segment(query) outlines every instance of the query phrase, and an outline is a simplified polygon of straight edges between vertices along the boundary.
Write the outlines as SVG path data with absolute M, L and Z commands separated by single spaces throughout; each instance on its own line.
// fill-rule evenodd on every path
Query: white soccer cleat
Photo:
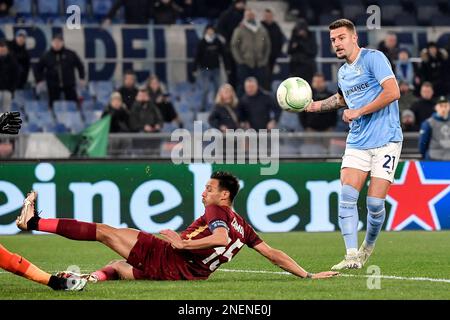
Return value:
M 96 283 L 99 281 L 98 280 L 97 276 L 90 274 L 79 274 L 69 270 L 65 271 L 62 271 L 57 273 L 56 276 L 68 279 L 72 278 L 80 278 L 85 280 L 88 282 L 92 283 Z
M 361 269 L 362 265 L 357 254 L 354 255 L 345 255 L 345 258 L 339 263 L 335 265 L 330 269 L 333 271 L 335 271 L 347 269 Z
M 72 276 L 66 279 L 66 288 L 63 290 L 68 291 L 82 291 L 87 284 L 89 282 L 85 279 L 80 277 L 76 277 Z
M 28 224 L 28 222 L 32 217 L 37 215 L 37 212 L 35 206 L 35 202 L 37 199 L 37 194 L 35 191 L 31 191 L 24 200 L 20 215 L 18 216 L 16 220 L 16 224 L 19 229 L 24 231 L 28 230 L 27 222 Z
M 362 267 L 363 267 L 368 260 L 374 249 L 374 246 L 368 246 L 364 240 L 361 246 L 358 251 L 358 256 Z

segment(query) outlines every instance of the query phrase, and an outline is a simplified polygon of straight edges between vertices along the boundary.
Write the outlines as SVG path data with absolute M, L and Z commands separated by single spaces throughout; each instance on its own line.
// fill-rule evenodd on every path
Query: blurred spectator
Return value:
M 155 104 L 151 101 L 146 87 L 141 87 L 139 90 L 135 101 L 130 112 L 130 127 L 133 132 L 159 132 L 163 125 L 163 119 L 161 114 Z
M 416 124 L 415 117 L 414 113 L 411 110 L 407 109 L 401 113 L 401 127 L 403 132 L 418 132 L 420 127 L 420 126 Z
M 435 113 L 422 124 L 420 132 L 419 148 L 423 158 L 430 160 L 450 160 L 450 121 L 449 116 L 450 108 L 450 104 L 448 100 L 445 96 L 440 96 L 435 107 Z
M 6 42 L 4 40 L 0 40 L 0 111 L 5 112 L 10 111 L 12 97 L 16 88 L 18 81 L 18 76 L 20 71 L 20 67 L 13 56 L 9 52 Z
M 136 77 L 135 73 L 131 70 L 127 70 L 124 75 L 123 85 L 118 90 L 123 100 L 129 111 L 130 110 L 135 100 L 138 90 L 136 84 Z
M 413 104 L 417 99 L 412 90 L 410 86 L 406 81 L 402 80 L 399 83 L 400 94 L 401 94 L 400 98 L 398 101 L 399 108 L 399 112 L 401 113 L 405 110 L 407 110 L 411 108 Z
M 20 67 L 20 71 L 18 77 L 17 89 L 23 89 L 27 83 L 30 66 L 30 56 L 26 47 L 26 42 L 27 32 L 23 29 L 21 29 L 16 32 L 14 40 L 8 42 L 9 50 L 12 56 L 14 56 L 16 60 Z
M 246 6 L 246 0 L 233 0 L 233 4 L 225 11 L 221 14 L 218 20 L 217 26 L 217 30 L 218 34 L 222 37 L 222 41 L 225 45 L 225 65 L 228 81 L 228 83 L 234 87 L 237 85 L 236 64 L 231 51 L 231 41 L 234 30 L 237 28 L 243 19 Z
M 414 67 L 412 63 L 409 59 L 410 57 L 409 53 L 407 49 L 400 49 L 399 53 L 398 54 L 398 60 L 395 61 L 395 73 L 397 80 L 404 81 L 409 85 L 412 87 L 414 84 L 414 78 L 415 76 Z
M 111 95 L 109 104 L 106 107 L 102 115 L 103 117 L 107 115 L 111 115 L 111 121 L 110 132 L 114 133 L 121 132 L 130 132 L 129 123 L 129 117 L 130 113 L 127 108 L 127 106 L 123 103 L 121 94 L 118 92 L 113 92 Z
M 166 25 L 175 24 L 180 17 L 184 10 L 179 6 L 172 0 L 158 0 L 155 2 L 154 13 L 154 18 L 155 24 L 160 25 Z
M 420 99 L 413 104 L 410 109 L 414 112 L 417 126 L 421 126 L 422 122 L 429 118 L 432 114 L 434 110 L 435 105 L 432 99 L 434 93 L 432 84 L 429 82 L 424 82 L 421 87 L 420 92 Z
M 214 26 L 208 25 L 205 29 L 203 39 L 198 43 L 194 62 L 194 66 L 193 70 L 196 74 L 197 82 L 202 91 L 201 111 L 209 110 L 207 101 L 208 95 L 211 91 L 215 94 L 217 92 L 220 84 L 220 57 L 224 58 L 224 48 L 220 40 L 216 36 Z
M 272 78 L 274 70 L 274 66 L 277 59 L 281 54 L 283 45 L 286 39 L 279 25 L 274 18 L 274 14 L 272 10 L 267 7 L 264 11 L 264 16 L 262 22 L 261 22 L 268 32 L 270 38 L 271 46 L 270 54 L 269 59 L 267 70 L 266 84 L 264 86 L 267 90 L 271 89 Z
M 250 77 L 245 80 L 245 93 L 239 101 L 238 111 L 240 116 L 241 126 L 245 128 L 252 128 L 256 130 L 265 129 L 271 129 L 275 128 L 281 113 L 281 108 L 279 108 L 270 94 L 259 89 L 257 78 Z
M 0 17 L 3 17 L 9 15 L 9 11 L 13 4 L 13 0 L 0 0 Z
M 65 48 L 63 39 L 61 34 L 57 34 L 52 40 L 50 50 L 45 53 L 40 59 L 35 68 L 35 77 L 38 88 L 43 86 L 44 78 L 47 83 L 47 87 L 49 99 L 49 105 L 53 107 L 53 102 L 60 99 L 61 93 L 64 93 L 65 100 L 77 101 L 75 70 L 77 70 L 80 78 L 81 85 L 84 86 L 85 71 L 84 66 L 79 57 L 75 52 L 69 49 Z
M 310 32 L 306 19 L 299 19 L 292 32 L 287 53 L 290 55 L 290 75 L 300 77 L 307 81 L 310 84 L 313 76 L 316 71 L 315 57 L 317 53 L 317 43 L 314 34 Z
M 125 23 L 128 24 L 148 24 L 153 14 L 154 0 L 116 0 L 111 8 L 108 13 L 104 22 L 104 25 L 109 25 L 119 9 L 123 6 L 124 7 Z
M 336 127 L 337 121 L 337 110 L 329 112 L 321 113 L 299 112 L 299 119 L 305 131 L 332 131 Z M 314 101 L 323 100 L 334 94 L 327 90 L 327 84 L 324 75 L 320 73 L 316 73 L 313 78 L 312 81 L 313 99 Z
M 253 76 L 258 79 L 258 83 L 263 83 L 270 54 L 271 46 L 269 35 L 267 31 L 255 18 L 255 14 L 250 8 L 245 11 L 244 19 L 240 26 L 233 32 L 231 43 L 232 54 L 237 66 L 237 91 L 239 95 L 243 92 L 243 84 L 246 78 Z
M 226 11 L 232 4 L 233 0 L 219 0 L 221 1 L 213 0 L 194 0 L 194 4 L 196 16 L 201 17 L 206 17 L 212 19 L 217 19 L 221 14 L 221 13 Z M 238 21 L 242 20 L 242 18 Z
M 212 111 L 209 116 L 208 121 L 211 127 L 218 129 L 224 132 L 228 129 L 239 129 L 239 120 L 237 110 L 238 103 L 238 99 L 235 92 L 233 88 L 230 84 L 224 84 L 219 89 L 215 99 L 215 105 Z
M 396 61 L 398 56 L 399 50 L 396 33 L 392 32 L 388 32 L 384 40 L 380 42 L 378 46 L 378 50 L 379 50 L 385 54 L 391 64 L 393 70 L 395 70 L 395 59 Z
M 180 128 L 184 126 L 170 99 L 170 95 L 163 87 L 161 83 L 156 75 L 151 75 L 148 80 L 147 87 L 150 99 L 157 107 L 165 123 L 175 122 Z
M 445 80 L 447 76 L 448 70 L 446 68 L 447 64 L 448 54 L 446 50 L 438 47 L 435 42 L 429 42 L 426 49 L 425 47 L 421 52 L 421 57 L 422 61 L 420 67 L 420 77 L 422 82 L 427 81 L 432 83 L 436 95 L 443 95 L 447 94 L 445 86 Z
M 175 3 L 181 8 L 182 18 L 186 21 L 190 21 L 188 20 L 194 17 L 197 16 L 196 9 L 196 5 L 195 0 L 175 0 Z

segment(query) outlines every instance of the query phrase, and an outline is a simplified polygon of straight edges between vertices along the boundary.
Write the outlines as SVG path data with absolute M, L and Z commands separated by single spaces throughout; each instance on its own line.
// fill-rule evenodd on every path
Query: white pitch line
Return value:
M 385 275 L 360 275 L 344 274 L 340 274 L 340 276 L 345 277 L 367 278 L 371 277 L 376 278 L 396 280 L 417 281 L 439 282 L 442 283 L 450 283 L 450 279 L 429 278 L 425 277 L 405 277 Z M 253 270 L 227 269 L 223 269 L 219 268 L 218 271 L 226 272 L 245 273 L 252 273 L 269 274 L 288 275 L 292 275 L 291 273 L 282 271 L 275 271 Z M 0 275 L 3 274 L 8 274 L 10 272 L 0 271 Z M 81 270 L 81 272 L 90 272 L 87 270 Z M 50 271 L 50 273 L 54 273 L 59 271 Z
M 370 277 L 377 278 L 397 280 L 420 281 L 439 282 L 446 283 L 450 283 L 450 279 L 439 279 L 435 278 L 417 277 L 405 277 L 385 275 L 356 275 L 346 274 L 342 274 L 339 276 L 348 277 L 359 277 L 366 278 Z M 228 272 L 249 273 L 257 273 L 272 274 L 289 275 L 293 275 L 288 272 L 283 272 L 255 270 L 250 270 L 228 269 L 220 269 L 219 267 L 218 271 Z

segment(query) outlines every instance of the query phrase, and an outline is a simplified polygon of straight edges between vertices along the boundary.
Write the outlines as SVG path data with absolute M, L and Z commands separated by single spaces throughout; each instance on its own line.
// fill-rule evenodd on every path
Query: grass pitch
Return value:
M 450 232 L 382 232 L 373 255 L 366 266 L 361 270 L 344 272 L 342 276 L 324 280 L 302 279 L 287 275 L 253 250 L 246 247 L 229 263 L 222 265 L 207 281 L 112 281 L 89 285 L 81 292 L 54 292 L 50 288 L 33 283 L 22 278 L 0 270 L 0 299 L 143 299 L 190 300 L 217 299 L 221 300 L 262 299 L 274 300 L 303 299 L 450 299 Z M 73 241 L 57 236 L 18 235 L 16 236 L 0 236 L 0 242 L 10 250 L 24 256 L 38 266 L 50 272 L 64 270 L 71 265 L 78 265 L 83 272 L 92 271 L 103 266 L 111 260 L 120 258 L 114 252 L 98 243 Z M 271 233 L 261 234 L 262 238 L 272 246 L 285 251 L 307 270 L 313 272 L 327 270 L 343 258 L 344 250 L 343 240 L 338 232 L 328 233 L 315 233 L 293 232 L 291 233 Z M 373 287 L 377 285 L 377 279 L 368 279 L 368 268 L 372 265 L 378 266 L 381 271 L 380 289 L 369 289 L 368 284 Z M 365 235 L 360 233 L 360 243 Z

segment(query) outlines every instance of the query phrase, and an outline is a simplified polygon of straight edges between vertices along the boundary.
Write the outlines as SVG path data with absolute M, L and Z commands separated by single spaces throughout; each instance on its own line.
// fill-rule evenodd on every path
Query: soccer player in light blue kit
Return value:
M 346 254 L 344 260 L 333 266 L 331 270 L 359 269 L 366 263 L 374 248 L 376 240 L 385 219 L 385 199 L 390 186 L 393 181 L 396 168 L 399 160 L 403 138 L 399 118 L 398 100 L 400 96 L 399 88 L 390 64 L 385 55 L 379 51 L 358 47 L 358 38 L 354 24 L 346 19 L 340 19 L 329 25 L 331 44 L 338 58 L 347 60 L 338 72 L 338 93 L 324 100 L 312 102 L 306 109 L 307 112 L 324 112 L 346 107 L 343 113 L 343 119 L 350 127 L 341 168 L 341 180 L 342 186 L 339 202 L 339 224 L 346 248 Z M 358 251 L 358 214 L 357 203 L 359 194 L 365 183 L 369 172 L 371 177 L 367 197 L 367 229 L 365 239 Z

